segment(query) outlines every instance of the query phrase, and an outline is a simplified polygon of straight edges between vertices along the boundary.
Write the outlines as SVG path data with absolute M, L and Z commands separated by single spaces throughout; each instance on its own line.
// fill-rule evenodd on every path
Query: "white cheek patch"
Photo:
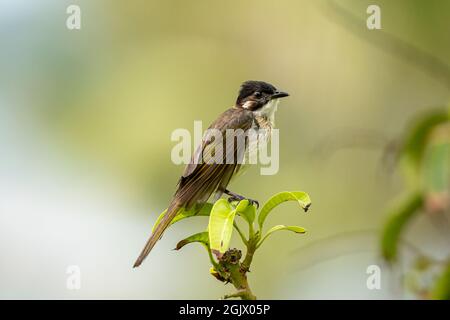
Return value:
M 253 102 L 252 101 L 248 101 L 244 103 L 243 107 L 244 109 L 248 109 L 252 107 Z

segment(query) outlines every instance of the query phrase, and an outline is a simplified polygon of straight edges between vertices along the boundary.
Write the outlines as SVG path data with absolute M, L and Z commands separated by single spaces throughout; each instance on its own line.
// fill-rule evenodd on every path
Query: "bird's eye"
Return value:
M 261 92 L 256 92 L 255 91 L 254 96 L 257 98 L 261 97 Z

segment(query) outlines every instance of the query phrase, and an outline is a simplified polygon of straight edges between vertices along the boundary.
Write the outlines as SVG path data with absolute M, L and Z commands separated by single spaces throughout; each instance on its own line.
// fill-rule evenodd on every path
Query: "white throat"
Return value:
M 275 113 L 277 110 L 279 102 L 279 99 L 274 99 L 272 100 L 271 100 L 262 107 L 255 111 L 254 110 L 254 114 L 257 116 L 261 116 L 267 118 L 272 124 L 273 126 L 275 118 Z

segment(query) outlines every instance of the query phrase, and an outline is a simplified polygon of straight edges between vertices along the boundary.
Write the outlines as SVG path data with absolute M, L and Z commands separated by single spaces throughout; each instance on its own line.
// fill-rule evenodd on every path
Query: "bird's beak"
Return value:
M 271 99 L 276 99 L 285 97 L 289 96 L 289 94 L 285 92 L 278 91 L 274 93 L 271 97 Z

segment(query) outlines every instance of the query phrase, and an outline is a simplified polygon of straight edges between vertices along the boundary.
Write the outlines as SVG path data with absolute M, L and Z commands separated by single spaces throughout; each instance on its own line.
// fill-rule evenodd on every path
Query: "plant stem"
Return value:
M 249 271 L 251 263 L 253 259 L 254 254 L 257 248 L 257 245 L 260 239 L 260 235 L 258 230 L 255 234 L 253 223 L 249 223 L 249 239 L 246 244 L 247 249 L 245 258 L 241 265 L 242 269 L 244 269 L 246 272 Z
M 236 222 L 233 223 L 235 229 L 237 230 L 239 235 L 240 235 L 241 239 L 246 246 L 247 244 L 247 240 L 244 234 L 238 226 Z
M 241 268 L 245 270 L 246 272 L 249 271 L 253 258 L 256 248 L 257 250 L 257 245 L 258 239 L 254 238 L 256 237 L 251 237 L 253 238 L 250 238 L 247 244 L 247 250 L 246 255 L 241 265 Z
M 243 270 L 239 264 L 238 264 L 235 269 L 231 271 L 231 281 L 232 283 L 238 291 L 237 293 L 239 297 L 243 300 L 256 300 L 256 296 L 253 295 L 249 286 L 246 274 L 246 271 Z
M 236 222 L 234 222 L 234 226 L 246 246 L 246 254 L 244 260 L 240 262 L 242 255 L 240 250 L 236 249 L 230 249 L 218 258 L 219 264 L 214 266 L 217 273 L 212 274 L 219 280 L 225 282 L 231 282 L 237 290 L 235 293 L 223 296 L 224 299 L 235 298 L 240 298 L 243 300 L 256 300 L 256 296 L 252 292 L 248 283 L 247 274 L 249 271 L 257 245 L 260 239 L 260 235 L 259 231 L 255 232 L 253 223 L 249 222 L 248 241 L 245 237 L 244 233 L 241 231 Z
M 255 300 L 256 296 L 252 292 L 248 283 L 247 274 L 250 268 L 257 245 L 257 244 L 260 239 L 259 232 L 255 233 L 252 224 L 249 224 L 249 239 L 245 242 L 247 249 L 244 260 L 241 263 L 240 260 L 242 255 L 240 250 L 234 249 L 229 249 L 219 260 L 219 264 L 216 269 L 220 275 L 219 280 L 224 281 L 231 282 L 237 290 L 236 293 L 224 296 L 224 299 L 240 297 L 243 300 Z
M 205 246 L 206 250 L 207 250 L 210 261 L 214 268 L 217 269 L 219 266 L 219 264 L 215 261 L 211 251 L 209 248 L 210 247 Z
M 249 286 L 246 274 L 248 270 L 247 265 L 243 265 L 240 261 L 242 255 L 240 250 L 236 249 L 230 249 L 222 255 L 219 259 L 219 265 L 216 270 L 220 275 L 220 280 L 226 282 L 231 282 L 237 290 L 237 292 L 233 294 L 224 296 L 224 299 L 236 297 L 239 297 L 244 300 L 255 300 L 256 296 L 252 292 Z M 249 257 L 248 252 L 247 253 L 246 258 Z M 251 262 L 251 257 L 249 261 Z M 250 255 L 253 256 L 253 253 Z

